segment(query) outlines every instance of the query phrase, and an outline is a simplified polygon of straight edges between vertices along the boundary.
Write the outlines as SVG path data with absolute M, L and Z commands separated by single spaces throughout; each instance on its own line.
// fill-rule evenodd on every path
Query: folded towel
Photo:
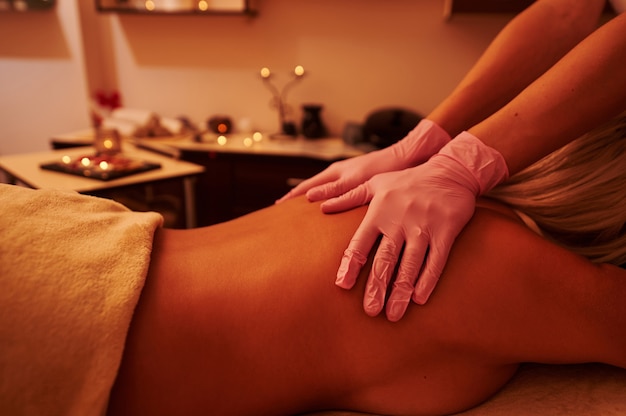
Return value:
M 64 191 L 32 190 L 10 185 L 0 185 L 0 410 L 7 415 L 102 415 L 121 360 L 126 334 L 148 270 L 154 230 L 161 225 L 162 217 L 155 213 L 134 213 L 116 202 Z

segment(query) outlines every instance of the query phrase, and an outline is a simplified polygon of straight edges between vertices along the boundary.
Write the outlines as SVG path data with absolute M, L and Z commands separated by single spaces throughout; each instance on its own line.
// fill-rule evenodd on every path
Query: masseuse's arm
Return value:
M 426 117 L 435 122 L 443 128 L 453 137 L 480 122 L 501 108 L 532 82 L 540 76 L 597 27 L 606 0 L 539 0 L 515 17 L 496 37 L 478 61 L 449 96 Z
M 510 173 L 515 173 L 556 149 L 626 109 L 626 13 L 616 17 L 594 32 L 502 109 L 469 130 L 484 143 L 500 152 L 507 161 Z

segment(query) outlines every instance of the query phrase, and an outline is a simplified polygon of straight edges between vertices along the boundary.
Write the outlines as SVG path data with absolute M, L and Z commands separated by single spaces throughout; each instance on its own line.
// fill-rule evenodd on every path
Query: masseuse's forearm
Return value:
M 478 123 L 502 107 L 555 63 L 595 28 L 605 2 L 604 0 L 539 0 L 511 21 L 497 36 L 479 60 L 449 97 L 444 100 L 427 118 L 435 122 L 447 131 L 452 137 Z
M 557 149 L 603 122 L 626 110 L 626 72 L 624 66 L 626 62 L 626 13 L 614 18 L 583 41 L 542 76 L 497 113 L 469 130 L 487 144 L 501 152 L 507 162 L 511 174 L 515 173 L 549 153 Z

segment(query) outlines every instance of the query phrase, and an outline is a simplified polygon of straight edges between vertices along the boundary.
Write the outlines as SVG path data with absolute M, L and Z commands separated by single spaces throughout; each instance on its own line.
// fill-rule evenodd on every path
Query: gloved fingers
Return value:
M 303 195 L 312 188 L 320 185 L 331 180 L 335 179 L 334 175 L 327 169 L 316 175 L 303 181 L 290 190 L 289 192 L 282 197 L 275 202 L 280 203 L 297 196 Z
M 351 289 L 354 285 L 361 269 L 367 260 L 367 252 L 363 252 L 353 249 L 348 248 L 344 252 L 337 274 L 335 284 L 344 289 Z
M 297 187 L 295 187 L 288 192 L 280 198 L 275 201 L 275 204 L 278 204 L 290 199 L 291 199 L 303 193 L 298 191 Z
M 346 181 L 338 180 L 332 182 L 328 182 L 318 186 L 313 187 L 306 192 L 306 196 L 308 200 L 313 202 L 336 197 L 341 195 L 351 189 L 351 187 Z
M 325 213 L 333 213 L 345 211 L 369 203 L 373 196 L 368 182 L 360 185 L 337 197 L 327 200 L 321 204 L 321 210 Z
M 345 289 L 349 289 L 353 287 L 360 271 L 363 266 L 367 261 L 367 257 L 377 239 L 380 234 L 378 227 L 370 225 L 367 215 L 355 233 L 343 255 L 337 274 L 335 284 Z
M 376 316 L 381 312 L 385 303 L 385 299 L 389 283 L 393 275 L 403 245 L 403 241 L 394 241 L 394 238 L 383 235 L 381 241 L 374 258 L 371 271 L 365 288 L 364 299 L 363 303 L 365 312 L 371 316 Z
M 425 304 L 428 300 L 438 282 L 446 263 L 454 238 L 451 239 L 453 240 L 442 244 L 431 244 L 423 269 L 419 277 L 412 296 L 413 301 L 418 304 L 421 305 Z
M 413 301 L 421 305 L 425 304 L 431 295 L 443 271 L 446 264 L 452 247 L 457 237 L 463 228 L 469 221 L 473 214 L 475 207 L 473 197 L 470 204 L 466 206 L 465 210 L 458 210 L 455 217 L 448 216 L 448 226 L 440 229 L 431 238 L 429 248 L 424 267 L 417 282 L 413 296 Z
M 413 295 L 421 267 L 422 267 L 428 246 L 428 237 L 421 233 L 415 240 L 415 242 L 408 241 L 404 249 L 398 270 L 398 273 L 386 306 L 386 314 L 388 319 L 393 322 L 400 320 L 404 315 Z

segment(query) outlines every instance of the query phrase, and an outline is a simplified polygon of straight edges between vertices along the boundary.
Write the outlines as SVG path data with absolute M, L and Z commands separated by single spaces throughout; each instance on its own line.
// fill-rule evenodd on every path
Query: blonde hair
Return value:
M 488 196 L 498 200 L 527 215 L 535 221 L 546 237 L 563 246 L 596 262 L 606 262 L 623 266 L 626 262 L 626 112 L 604 124 L 542 159 L 514 176 L 490 192 Z

